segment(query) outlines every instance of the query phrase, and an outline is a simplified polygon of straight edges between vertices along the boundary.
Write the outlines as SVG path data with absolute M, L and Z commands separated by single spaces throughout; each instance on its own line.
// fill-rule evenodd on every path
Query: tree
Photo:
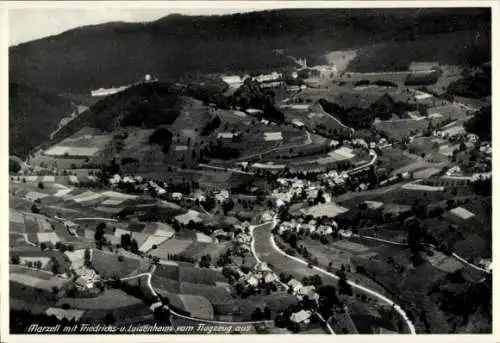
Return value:
M 115 323 L 115 319 L 113 314 L 112 312 L 108 312 L 105 316 L 104 321 L 106 325 L 113 325 Z
M 203 255 L 200 260 L 199 264 L 201 268 L 206 267 L 204 268 L 209 268 L 211 263 L 211 257 L 208 253 L 207 255 Z
M 52 270 L 53 274 L 56 275 L 58 274 L 60 266 L 58 260 L 53 257 L 51 258 Z
M 90 267 L 91 263 L 91 257 L 90 250 L 89 248 L 85 248 L 84 253 L 84 262 L 85 266 Z
M 257 307 L 251 315 L 251 320 L 254 321 L 258 321 L 262 320 L 263 316 L 263 313 L 260 307 Z
M 269 307 L 267 306 L 264 307 L 263 315 L 263 319 L 270 320 L 271 318 L 271 312 Z
M 138 242 L 134 239 L 132 239 L 130 247 L 131 252 L 136 253 L 139 251 L 138 246 Z
M 123 262 L 124 260 L 124 256 L 123 255 L 119 255 L 118 258 L 118 260 L 119 262 Z
M 15 265 L 18 265 L 20 262 L 20 256 L 18 255 L 12 255 L 11 258 L 11 263 Z
M 36 204 L 32 204 L 31 209 L 32 213 L 38 214 L 40 211 L 37 205 Z
M 351 296 L 353 295 L 353 292 L 351 287 L 347 282 L 345 274 L 341 272 L 340 275 L 339 282 L 338 280 L 339 292 L 341 294 L 345 294 Z
M 94 236 L 95 240 L 101 242 L 104 236 L 104 234 L 106 227 L 106 223 L 102 222 L 101 223 L 100 222 L 96 228 L 95 234 Z

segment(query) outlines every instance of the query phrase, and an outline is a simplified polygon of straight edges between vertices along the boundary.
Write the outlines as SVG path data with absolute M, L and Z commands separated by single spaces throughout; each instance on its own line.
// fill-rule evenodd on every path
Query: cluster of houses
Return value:
M 240 277 L 240 282 L 243 282 L 246 286 L 257 287 L 263 284 L 270 284 L 278 281 L 279 279 L 277 275 L 273 272 L 265 262 L 257 262 L 253 268 L 248 273 L 244 273 L 241 269 L 236 270 Z
M 260 84 L 264 87 L 274 87 L 279 86 L 283 84 L 283 74 L 274 71 L 269 74 L 262 74 L 252 77 L 250 75 L 246 75 L 242 77 L 238 75 L 227 75 L 221 76 L 222 80 L 227 84 L 228 84 L 231 89 L 236 89 L 242 86 L 246 79 L 252 79 Z
M 322 224 L 324 225 L 318 225 L 317 220 L 313 219 L 308 222 L 301 218 L 293 219 L 289 221 L 285 221 L 280 224 L 278 228 L 278 233 L 281 234 L 285 232 L 290 231 L 296 232 L 305 231 L 309 233 L 316 233 L 320 235 L 330 235 L 336 230 L 338 226 L 336 222 L 332 220 L 330 225 Z

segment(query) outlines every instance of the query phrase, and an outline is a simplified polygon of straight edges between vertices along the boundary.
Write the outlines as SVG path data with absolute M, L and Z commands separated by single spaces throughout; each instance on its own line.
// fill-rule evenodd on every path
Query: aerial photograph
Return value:
M 285 335 L 492 334 L 492 7 L 377 8 L 297 8 L 291 1 L 288 7 L 185 10 L 164 8 L 127 10 L 127 15 L 119 8 L 10 9 L 8 58 L 9 152 L 9 287 L 10 335 L 82 335 L 86 334 L 171 335 L 281 334 Z

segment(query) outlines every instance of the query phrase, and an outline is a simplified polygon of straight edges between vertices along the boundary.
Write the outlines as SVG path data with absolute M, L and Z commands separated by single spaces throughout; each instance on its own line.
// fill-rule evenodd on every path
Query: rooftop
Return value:
M 471 218 L 475 216 L 475 214 L 474 214 L 462 207 L 457 207 L 449 211 L 451 213 L 459 217 L 464 220 L 470 219 Z

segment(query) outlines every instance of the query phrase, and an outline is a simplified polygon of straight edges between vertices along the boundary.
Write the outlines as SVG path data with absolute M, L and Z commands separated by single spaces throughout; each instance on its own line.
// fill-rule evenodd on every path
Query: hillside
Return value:
M 146 128 L 155 128 L 161 125 L 169 125 L 173 124 L 179 115 L 182 107 L 182 99 L 178 92 L 172 85 L 165 83 L 146 83 L 131 87 L 124 91 L 105 98 L 93 105 L 86 111 L 81 114 L 58 132 L 55 136 L 53 140 L 57 142 L 73 134 L 85 126 L 96 128 L 102 131 L 106 131 L 110 132 L 119 127 L 125 127 L 129 126 Z
M 38 89 L 14 83 L 9 83 L 9 154 L 21 157 L 25 157 L 31 149 L 45 141 L 51 132 L 57 128 L 57 123 L 63 118 L 69 115 L 73 110 L 73 106 L 70 100 L 59 96 L 38 90 Z
M 284 55 L 301 56 L 318 61 L 325 52 L 337 49 L 356 48 L 391 41 L 401 42 L 418 39 L 438 33 L 463 30 L 476 30 L 491 21 L 489 9 L 467 9 L 448 10 L 434 9 L 392 9 L 388 10 L 350 9 L 279 10 L 209 17 L 172 15 L 151 23 L 111 23 L 74 29 L 58 35 L 15 46 L 9 49 L 10 75 L 12 81 L 67 93 L 87 92 L 91 89 L 133 82 L 148 73 L 162 79 L 175 78 L 188 73 L 243 72 L 257 72 L 288 66 L 294 63 Z M 376 59 L 372 52 L 364 55 Z M 283 50 L 284 54 L 275 53 L 276 49 Z
M 460 65 L 478 65 L 489 60 L 491 55 L 491 27 L 480 27 L 479 29 L 450 32 L 429 36 L 419 36 L 407 41 L 387 42 L 371 46 L 363 47 L 354 60 L 350 62 L 347 70 L 354 72 L 375 72 L 407 70 L 409 65 L 413 61 L 436 61 L 441 64 Z

